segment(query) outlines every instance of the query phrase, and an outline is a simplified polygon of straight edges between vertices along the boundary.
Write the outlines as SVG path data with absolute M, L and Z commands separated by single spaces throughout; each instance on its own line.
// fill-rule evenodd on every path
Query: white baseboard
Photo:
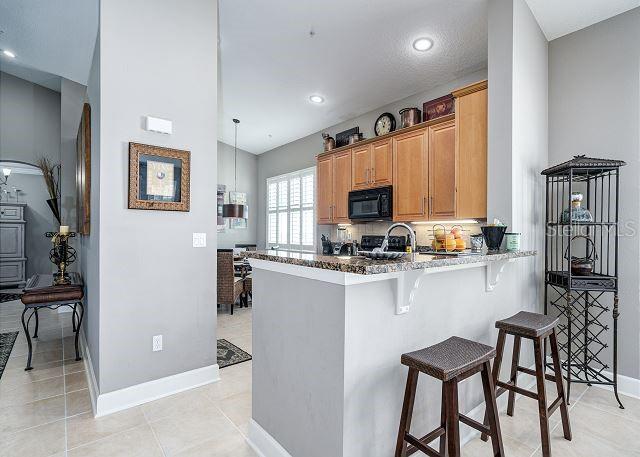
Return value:
M 181 392 L 215 382 L 220 381 L 219 366 L 216 364 L 161 378 L 114 391 L 101 394 L 94 373 L 89 351 L 87 350 L 86 341 L 82 333 L 82 349 L 85 367 L 87 374 L 94 417 L 100 417 Z
M 85 373 L 87 374 L 87 381 L 91 402 L 93 415 L 96 416 L 97 406 L 97 399 L 99 392 L 99 388 L 93 368 L 93 365 L 87 343 L 85 337 L 84 331 L 80 331 L 80 349 L 85 369 Z
M 250 418 L 247 442 L 260 457 L 292 457 L 275 439 L 256 422 Z
M 618 374 L 618 393 L 635 398 L 640 399 L 640 379 L 629 377 Z M 592 386 L 608 390 L 613 391 L 613 387 L 606 385 L 599 385 L 595 384 Z M 606 371 L 602 374 L 611 379 L 614 375 L 610 372 L 606 372 Z

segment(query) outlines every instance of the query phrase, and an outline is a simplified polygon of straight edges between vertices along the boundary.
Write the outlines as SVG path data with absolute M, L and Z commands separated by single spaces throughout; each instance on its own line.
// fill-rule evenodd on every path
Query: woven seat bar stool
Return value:
M 509 391 L 507 414 L 513 417 L 516 393 L 537 400 L 539 408 L 539 417 L 543 457 L 551 456 L 550 443 L 549 418 L 559 407 L 561 414 L 564 438 L 570 441 L 572 438 L 566 397 L 564 391 L 558 348 L 556 330 L 558 319 L 546 315 L 522 311 L 509 318 L 496 322 L 495 326 L 499 330 L 497 346 L 497 355 L 494 363 L 492 377 L 497 390 L 496 398 Z M 503 356 L 506 335 L 514 335 L 514 345 L 509 382 L 503 382 L 498 379 Z M 532 340 L 534 345 L 535 371 L 519 365 L 521 338 Z M 526 373 L 536 378 L 537 392 L 532 392 L 517 386 L 517 377 L 519 372 Z M 545 366 L 543 358 L 543 351 L 546 337 L 549 340 L 554 371 L 553 375 L 545 373 Z M 557 391 L 557 398 L 547 408 L 547 398 L 544 379 L 555 382 Z M 484 433 L 481 438 L 486 441 L 487 437 Z M 485 413 L 485 425 L 488 418 Z
M 395 457 L 405 457 L 419 450 L 431 457 L 460 457 L 460 444 L 459 421 L 491 436 L 494 456 L 504 457 L 504 453 L 501 435 L 494 387 L 491 375 L 490 360 L 495 357 L 495 349 L 486 345 L 458 337 L 453 337 L 430 347 L 402 355 L 401 362 L 409 368 L 397 441 Z M 424 373 L 442 381 L 441 423 L 439 427 L 421 438 L 416 437 L 410 433 L 410 428 L 419 372 Z M 481 374 L 488 416 L 488 427 L 460 413 L 458 409 L 458 383 L 477 373 Z M 439 452 L 430 447 L 429 443 L 439 438 Z

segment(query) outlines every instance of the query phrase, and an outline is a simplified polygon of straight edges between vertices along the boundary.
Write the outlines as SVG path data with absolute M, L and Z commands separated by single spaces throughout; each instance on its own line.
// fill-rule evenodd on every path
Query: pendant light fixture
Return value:
M 246 206 L 242 204 L 232 203 L 223 204 L 222 212 L 223 218 L 237 218 L 246 219 Z M 234 118 L 233 121 L 235 125 L 234 152 L 234 191 L 237 191 L 237 135 L 238 125 L 240 122 L 239 120 Z

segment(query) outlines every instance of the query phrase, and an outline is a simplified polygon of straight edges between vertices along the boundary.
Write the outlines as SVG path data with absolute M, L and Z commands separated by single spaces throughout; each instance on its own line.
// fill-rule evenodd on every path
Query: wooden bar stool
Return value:
M 572 439 L 567 403 L 564 391 L 557 341 L 556 328 L 559 319 L 540 314 L 522 311 L 509 318 L 496 322 L 495 327 L 499 329 L 496 359 L 493 366 L 492 379 L 497 388 L 496 397 L 509 390 L 507 414 L 513 416 L 516 393 L 523 395 L 538 401 L 539 409 L 539 416 L 543 457 L 551 456 L 550 444 L 549 417 L 560 407 L 564 437 L 568 440 Z M 505 339 L 507 334 L 514 336 L 514 346 L 509 381 L 505 383 L 498 380 L 504 349 Z M 534 345 L 535 371 L 519 365 L 521 338 L 531 339 Z M 517 386 L 517 377 L 519 371 L 536 377 L 537 393 L 529 391 Z M 554 370 L 554 375 L 546 374 L 543 356 L 545 338 L 549 338 Z M 545 379 L 555 382 L 558 396 L 548 408 L 545 386 Z M 486 441 L 488 437 L 484 433 L 481 438 Z M 487 422 L 487 414 L 485 414 L 485 425 Z
M 397 457 L 405 457 L 419 450 L 432 457 L 460 457 L 459 421 L 491 436 L 492 440 L 494 456 L 504 457 L 504 453 L 497 410 L 494 384 L 491 375 L 490 360 L 495 357 L 496 352 L 492 347 L 458 337 L 452 337 L 442 342 L 430 347 L 402 355 L 401 363 L 409 367 L 395 455 Z M 443 381 L 442 391 L 441 426 L 419 439 L 410 433 L 410 428 L 419 371 Z M 458 412 L 458 382 L 478 372 L 481 373 L 488 417 L 489 426 L 484 425 Z M 427 445 L 439 437 L 439 452 Z

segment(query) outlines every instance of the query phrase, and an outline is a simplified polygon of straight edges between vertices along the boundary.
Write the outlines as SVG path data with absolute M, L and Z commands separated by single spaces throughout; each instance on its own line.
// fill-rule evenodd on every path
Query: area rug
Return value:
M 217 362 L 220 368 L 222 368 L 241 363 L 252 359 L 251 355 L 224 339 L 217 339 Z
M 2 377 L 2 375 L 8 360 L 14 344 L 18 334 L 18 332 L 9 332 L 7 333 L 0 333 L 0 380 Z
M 6 302 L 20 299 L 22 295 L 22 293 L 0 293 L 0 303 L 2 303 Z

